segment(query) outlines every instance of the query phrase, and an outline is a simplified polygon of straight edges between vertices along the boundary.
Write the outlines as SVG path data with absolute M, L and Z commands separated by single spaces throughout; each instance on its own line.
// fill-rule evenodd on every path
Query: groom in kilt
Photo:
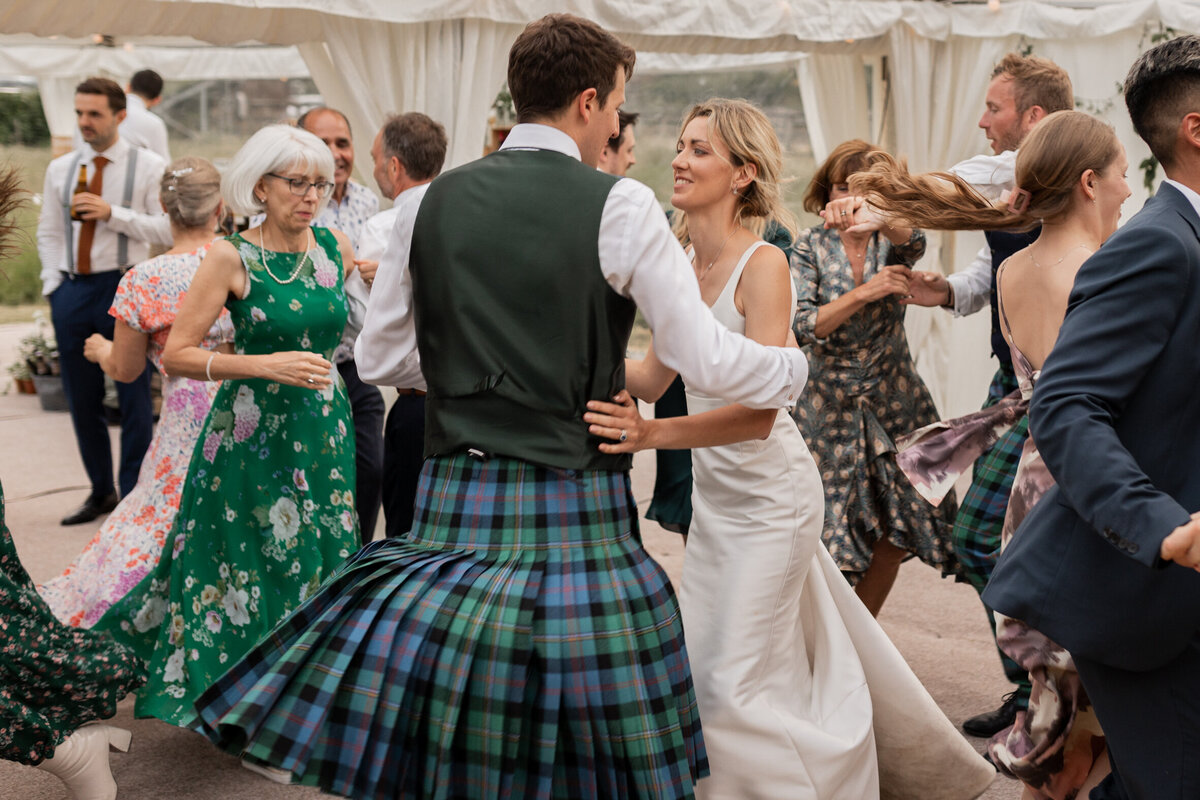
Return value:
M 616 132 L 635 52 L 590 21 L 556 13 L 529 24 L 509 51 L 508 81 L 519 119 L 500 151 L 444 174 L 403 201 L 420 204 L 416 215 L 402 212 L 378 271 L 355 359 L 370 384 L 427 388 L 425 456 L 413 528 L 407 536 L 369 544 L 203 697 L 198 705 L 206 734 L 228 751 L 290 773 L 293 780 L 354 798 L 687 798 L 708 770 L 677 604 L 667 577 L 641 546 L 629 478 L 630 456 L 601 453 L 582 418 L 589 400 L 610 400 L 624 389 L 624 355 L 636 308 L 654 331 L 656 353 L 696 390 L 755 408 L 780 408 L 793 402 L 808 376 L 800 350 L 764 347 L 723 329 L 702 301 L 696 279 L 650 188 L 594 169 L 603 147 Z

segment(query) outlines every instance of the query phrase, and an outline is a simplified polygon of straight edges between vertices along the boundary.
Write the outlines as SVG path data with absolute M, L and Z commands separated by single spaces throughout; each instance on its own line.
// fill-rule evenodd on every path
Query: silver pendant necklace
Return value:
M 712 261 L 705 267 L 703 271 L 699 271 L 697 278 L 698 282 L 703 280 L 712 269 L 716 262 L 719 258 L 725 246 L 732 237 L 742 226 L 737 224 L 721 245 Z M 693 252 L 693 257 L 695 256 L 695 252 Z
M 298 258 L 296 266 L 292 273 L 286 280 L 278 277 L 270 270 L 265 254 L 264 244 L 265 240 L 264 224 L 260 229 L 260 256 L 264 268 L 273 279 L 278 283 L 282 285 L 289 284 L 297 278 L 303 267 L 308 260 L 308 254 L 314 245 L 311 227 L 307 229 L 308 236 L 307 241 L 308 247 Z

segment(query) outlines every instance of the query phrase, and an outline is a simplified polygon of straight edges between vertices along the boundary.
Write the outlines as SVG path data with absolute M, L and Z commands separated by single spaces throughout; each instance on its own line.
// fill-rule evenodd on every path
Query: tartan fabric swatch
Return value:
M 554 470 L 507 458 L 481 462 L 457 456 L 427 460 L 422 476 L 415 525 L 408 537 L 377 542 L 365 548 L 197 702 L 204 733 L 225 750 L 293 772 L 299 782 L 354 798 L 685 798 L 708 771 L 677 604 L 666 576 L 639 544 L 636 514 L 626 473 Z
M 1028 435 L 1029 418 L 1023 415 L 975 464 L 972 475 L 972 483 L 962 500 L 954 525 L 952 536 L 953 545 L 960 562 L 962 577 L 980 593 L 985 587 L 999 554 L 1002 529 L 1012 487 L 1024 443 Z M 994 405 L 1018 388 L 1016 378 L 1011 368 L 1000 367 L 992 379 L 984 409 Z

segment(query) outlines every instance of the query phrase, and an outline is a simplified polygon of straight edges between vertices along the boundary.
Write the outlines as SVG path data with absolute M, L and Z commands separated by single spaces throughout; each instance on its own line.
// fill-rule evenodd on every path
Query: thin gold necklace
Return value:
M 282 285 L 289 284 L 295 280 L 308 259 L 308 252 L 313 248 L 312 232 L 311 227 L 307 229 L 308 237 L 307 241 L 308 247 L 299 257 L 295 268 L 289 277 L 285 280 L 280 278 L 273 273 L 270 269 L 266 259 L 264 246 L 265 240 L 265 225 L 260 227 L 260 256 L 264 268 L 273 279 L 278 283 Z
M 846 238 L 839 236 L 844 250 L 848 256 L 853 256 L 860 259 L 865 259 L 866 250 L 870 243 L 870 237 L 867 238 L 861 251 L 855 252 L 850 249 L 850 244 Z
M 1094 253 L 1095 249 L 1089 249 L 1088 245 L 1081 243 L 1066 250 L 1060 258 L 1047 266 L 1051 267 L 1056 266 L 1061 263 L 1067 256 L 1076 249 L 1085 249 L 1090 254 Z M 1033 265 L 1039 269 L 1046 269 L 1034 257 L 1032 251 L 1032 245 L 1026 251 Z
M 719 258 L 725 246 L 732 237 L 742 226 L 738 223 L 724 241 L 713 259 L 704 270 L 698 273 L 698 282 L 703 280 L 712 269 L 716 262 Z

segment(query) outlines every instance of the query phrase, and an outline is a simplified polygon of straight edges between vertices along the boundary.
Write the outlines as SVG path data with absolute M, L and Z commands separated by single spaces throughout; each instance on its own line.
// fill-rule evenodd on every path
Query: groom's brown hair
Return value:
M 602 106 L 614 88 L 618 69 L 624 70 L 626 80 L 631 79 L 636 56 L 634 50 L 590 20 L 567 14 L 551 14 L 529 24 L 513 44 L 509 54 L 508 85 L 517 113 L 518 123 L 557 117 L 581 92 L 593 87 Z

